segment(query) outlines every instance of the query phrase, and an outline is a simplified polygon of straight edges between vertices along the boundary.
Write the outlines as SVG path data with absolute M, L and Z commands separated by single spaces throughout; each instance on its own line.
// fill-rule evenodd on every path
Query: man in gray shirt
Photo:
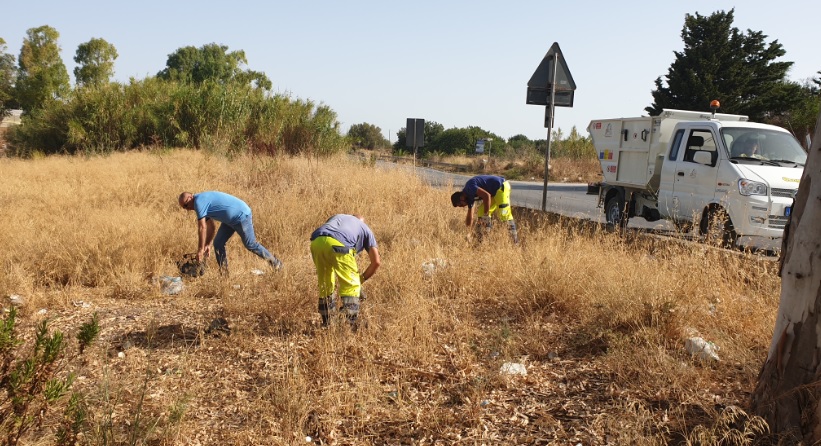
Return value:
M 311 255 L 316 267 L 319 289 L 319 298 L 318 309 L 321 316 L 323 326 L 328 326 L 332 316 L 337 311 L 337 304 L 334 299 L 337 278 L 339 282 L 339 295 L 343 302 L 342 311 L 346 316 L 352 327 L 356 328 L 359 310 L 361 293 L 361 284 L 369 279 L 381 265 L 381 261 L 375 236 L 362 217 L 344 214 L 338 214 L 333 216 L 311 234 Z M 368 268 L 360 276 L 355 255 L 364 250 L 367 251 L 370 261 Z

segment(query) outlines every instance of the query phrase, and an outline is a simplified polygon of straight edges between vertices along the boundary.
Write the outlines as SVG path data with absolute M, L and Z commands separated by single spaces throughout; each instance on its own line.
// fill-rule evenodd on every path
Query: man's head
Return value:
M 754 139 L 750 139 L 746 141 L 742 147 L 741 154 L 743 156 L 752 156 L 758 154 L 759 147 L 758 140 Z
M 451 197 L 452 205 L 455 207 L 462 207 L 467 206 L 467 202 L 466 197 L 464 193 L 460 191 L 456 191 L 458 192 L 453 193 Z
M 188 210 L 194 210 L 194 199 L 193 195 L 189 192 L 182 192 L 178 198 L 178 203 L 181 208 Z

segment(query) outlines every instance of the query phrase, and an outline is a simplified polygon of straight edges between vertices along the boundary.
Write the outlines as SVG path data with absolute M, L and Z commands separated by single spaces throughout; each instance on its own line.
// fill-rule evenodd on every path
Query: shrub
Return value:
M 69 444 L 73 443 L 85 417 L 85 411 L 81 403 L 81 395 L 73 394 L 66 404 L 64 400 L 72 385 L 75 377 L 72 373 L 64 373 L 65 365 L 83 352 L 97 336 L 99 329 L 97 315 L 81 327 L 77 337 L 79 344 L 78 354 L 66 356 L 67 343 L 61 331 L 49 332 L 46 320 L 39 324 L 32 348 L 27 354 L 22 351 L 23 342 L 18 338 L 16 331 L 16 309 L 12 308 L 5 319 L 0 322 L 0 387 L 0 440 L 6 444 L 17 444 L 21 437 L 32 427 L 41 425 L 51 409 L 64 406 L 63 425 L 57 435 Z
M 328 107 L 279 95 L 267 95 L 265 91 L 247 84 L 210 81 L 194 84 L 148 78 L 126 84 L 113 83 L 97 87 L 78 88 L 63 102 L 55 102 L 24 117 L 21 125 L 8 133 L 12 155 L 27 157 L 38 151 L 48 154 L 62 153 L 85 154 L 106 153 L 158 146 L 206 149 L 224 153 L 249 152 L 273 154 L 280 152 L 291 154 L 308 153 L 322 155 L 341 152 L 347 148 L 346 140 L 340 132 L 336 113 Z

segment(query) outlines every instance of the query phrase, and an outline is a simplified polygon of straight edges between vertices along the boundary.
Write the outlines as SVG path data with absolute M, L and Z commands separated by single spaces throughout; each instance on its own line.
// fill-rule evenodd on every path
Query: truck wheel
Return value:
M 735 247 L 738 237 L 734 229 L 730 217 L 723 208 L 712 208 L 707 212 L 700 225 L 701 232 L 705 237 L 705 241 L 709 244 L 719 245 L 724 248 L 733 249 Z
M 618 194 L 608 199 L 605 205 L 605 214 L 607 230 L 612 232 L 618 230 L 620 231 L 626 229 L 628 219 L 624 211 L 625 209 L 625 204 L 623 199 Z

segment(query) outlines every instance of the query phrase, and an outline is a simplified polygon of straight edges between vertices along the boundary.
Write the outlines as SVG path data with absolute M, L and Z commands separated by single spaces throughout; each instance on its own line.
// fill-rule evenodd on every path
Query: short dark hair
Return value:
M 461 204 L 462 198 L 462 193 L 461 191 L 457 191 L 451 195 L 451 199 L 453 207 L 457 207 Z

